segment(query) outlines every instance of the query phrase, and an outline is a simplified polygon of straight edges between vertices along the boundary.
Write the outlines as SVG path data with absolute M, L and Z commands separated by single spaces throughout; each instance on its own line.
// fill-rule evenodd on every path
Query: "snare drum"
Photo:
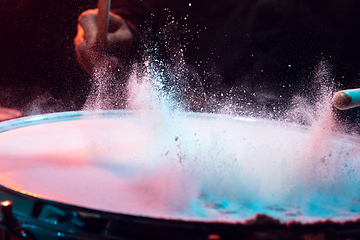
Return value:
M 272 239 L 303 239 L 306 234 L 321 232 L 346 239 L 360 236 L 358 218 L 360 211 L 358 186 L 360 182 L 358 160 L 360 145 L 356 138 L 327 132 L 319 133 L 307 127 L 259 119 L 192 113 L 179 113 L 169 116 L 161 116 L 152 112 L 118 111 L 90 111 L 68 112 L 34 116 L 4 122 L 0 124 L 0 157 L 1 163 L 0 182 L 0 201 L 11 201 L 10 207 L 4 203 L 1 222 L 4 235 L 27 239 L 248 239 L 265 239 L 265 235 Z

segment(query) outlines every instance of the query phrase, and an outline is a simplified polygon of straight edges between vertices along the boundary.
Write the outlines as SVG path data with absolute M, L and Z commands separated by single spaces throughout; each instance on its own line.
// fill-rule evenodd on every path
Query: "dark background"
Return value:
M 80 109 L 89 91 L 89 78 L 80 68 L 77 63 L 73 45 L 73 40 L 76 34 L 77 18 L 81 12 L 87 9 L 96 7 L 96 1 L 77 0 L 73 1 L 21 0 L 17 1 L 9 0 L 1 0 L 0 5 L 0 32 L 1 36 L 0 43 L 0 106 L 18 109 L 27 114 Z
M 17 109 L 26 114 L 73 110 L 80 110 L 90 89 L 89 77 L 83 72 L 77 63 L 73 45 L 73 40 L 76 34 L 77 17 L 85 10 L 96 7 L 96 1 L 75 0 L 71 1 L 27 0 L 1 0 L 0 8 L 0 106 Z M 298 43 L 296 53 L 306 53 L 309 68 L 322 60 L 328 61 L 332 67 L 334 76 L 339 88 L 360 87 L 360 3 L 354 0 L 336 1 L 318 0 L 315 5 L 310 3 L 312 16 L 303 16 L 307 23 L 314 26 L 309 41 L 316 39 L 317 45 L 310 45 L 306 38 L 301 31 L 301 26 L 295 26 L 287 32 L 295 33 L 284 38 Z M 343 115 L 356 121 L 358 114 L 358 110 L 354 109 L 340 113 Z M 259 12 L 259 19 L 269 19 L 273 10 L 264 8 L 264 12 Z M 299 56 L 293 56 L 286 50 L 281 57 L 289 58 L 289 62 L 299 61 Z M 270 50 L 264 48 L 264 54 L 271 54 Z M 303 75 L 303 67 L 300 72 L 293 75 Z M 325 47 L 331 45 L 330 51 Z M 319 48 L 325 51 L 320 54 Z M 281 3 L 276 5 L 281 8 Z M 298 15 L 293 18 L 302 17 Z M 299 41 L 299 37 L 304 39 Z

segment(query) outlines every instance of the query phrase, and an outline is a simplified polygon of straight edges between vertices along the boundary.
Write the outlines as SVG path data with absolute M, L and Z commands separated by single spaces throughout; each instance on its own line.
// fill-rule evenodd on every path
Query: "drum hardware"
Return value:
M 2 240 L 23 240 L 28 239 L 27 236 L 26 232 L 24 230 L 20 229 L 18 221 L 14 216 L 12 210 L 12 202 L 7 200 L 0 202 L 1 207 L 0 226 L 0 230 L 1 234 L 0 235 Z
M 11 224 L 8 223 L 11 222 L 13 218 L 12 213 L 12 203 L 9 201 L 4 201 L 2 202 L 1 203 L 1 238 L 5 240 L 11 240 L 11 235 L 9 230 L 8 230 L 10 224 L 11 227 Z
M 50 205 L 44 205 L 42 209 L 41 213 L 39 214 L 38 219 L 42 219 L 46 222 L 53 224 L 65 224 L 68 222 L 78 227 L 83 227 L 85 224 L 79 217 L 76 212 L 70 211 L 66 212 L 60 209 Z

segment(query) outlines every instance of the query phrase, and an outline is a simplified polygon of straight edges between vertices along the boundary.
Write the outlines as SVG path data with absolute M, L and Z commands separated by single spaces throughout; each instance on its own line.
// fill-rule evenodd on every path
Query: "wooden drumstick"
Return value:
M 107 36 L 109 21 L 109 14 L 110 10 L 111 0 L 98 0 L 98 5 L 97 28 L 97 40 L 99 44 L 100 50 L 105 50 L 107 47 Z
M 333 99 L 333 103 L 335 107 L 341 110 L 344 110 L 360 106 L 360 88 L 358 89 L 352 89 L 339 91 L 334 94 Z

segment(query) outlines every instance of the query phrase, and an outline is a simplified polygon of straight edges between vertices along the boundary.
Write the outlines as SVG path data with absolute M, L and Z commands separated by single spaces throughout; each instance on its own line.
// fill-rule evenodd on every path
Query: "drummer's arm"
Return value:
M 108 50 L 106 53 L 98 51 L 98 45 L 96 36 L 97 32 L 97 9 L 87 10 L 80 15 L 78 21 L 78 28 L 77 35 L 74 40 L 75 49 L 78 61 L 81 66 L 89 75 L 93 75 L 96 67 L 103 66 L 105 61 L 107 67 L 111 69 L 121 69 L 135 55 L 134 50 L 138 44 L 141 24 L 145 22 L 152 10 L 149 6 L 155 6 L 145 0 L 146 4 L 139 0 L 126 1 L 122 0 L 116 1 L 116 0 L 112 2 L 112 8 L 109 19 L 109 32 L 107 37 L 108 43 Z
M 119 63 L 118 58 L 112 55 L 99 51 L 97 39 L 97 9 L 92 9 L 84 12 L 79 16 L 77 34 L 74 40 L 75 49 L 78 61 L 80 65 L 89 75 L 93 75 L 95 68 L 106 62 L 110 68 L 117 68 Z M 118 54 L 127 54 L 131 47 L 131 43 L 133 36 L 126 21 L 121 17 L 110 12 L 109 23 L 109 32 L 107 38 L 109 48 L 109 52 L 116 47 L 122 45 L 118 48 L 122 51 Z

